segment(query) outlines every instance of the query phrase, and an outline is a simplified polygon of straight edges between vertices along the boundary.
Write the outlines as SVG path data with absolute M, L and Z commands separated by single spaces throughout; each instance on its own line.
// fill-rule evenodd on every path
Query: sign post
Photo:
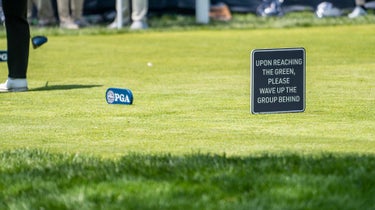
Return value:
M 251 111 L 253 114 L 268 113 L 305 112 L 306 89 L 305 86 L 306 66 L 305 57 L 306 57 L 304 48 L 281 48 L 279 49 L 257 49 L 252 51 L 251 56 L 252 63 L 251 66 L 251 94 L 250 98 L 251 102 Z
M 116 25 L 117 29 L 121 29 L 123 25 L 123 0 L 116 0 Z M 127 7 L 126 9 L 128 9 Z
M 204 24 L 208 24 L 209 22 L 209 16 L 210 4 L 210 0 L 196 0 L 196 5 L 195 3 L 196 11 L 196 22 L 199 23 Z

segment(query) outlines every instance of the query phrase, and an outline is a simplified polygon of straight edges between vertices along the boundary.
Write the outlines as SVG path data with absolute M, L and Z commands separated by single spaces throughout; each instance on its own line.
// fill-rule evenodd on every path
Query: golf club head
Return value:
M 35 36 L 30 40 L 32 40 L 32 44 L 34 49 L 35 49 L 41 46 L 47 42 L 48 41 L 47 37 L 43 36 Z

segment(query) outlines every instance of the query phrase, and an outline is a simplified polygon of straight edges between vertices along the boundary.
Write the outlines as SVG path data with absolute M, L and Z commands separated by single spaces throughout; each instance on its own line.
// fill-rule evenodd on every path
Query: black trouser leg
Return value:
M 30 32 L 29 25 L 27 21 L 27 0 L 4 0 L 2 1 L 5 18 L 7 40 L 8 60 L 8 65 L 9 77 L 14 78 L 26 78 L 26 74 L 27 72 L 29 55 L 30 39 Z

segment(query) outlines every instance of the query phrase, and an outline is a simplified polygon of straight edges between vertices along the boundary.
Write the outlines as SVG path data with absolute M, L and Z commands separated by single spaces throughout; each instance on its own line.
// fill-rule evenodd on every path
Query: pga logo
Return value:
M 109 88 L 106 92 L 106 100 L 108 104 L 120 104 L 131 105 L 133 102 L 133 96 L 132 92 L 128 89 L 113 88 Z
M 7 51 L 0 51 L 0 62 L 4 62 L 8 60 L 8 56 Z

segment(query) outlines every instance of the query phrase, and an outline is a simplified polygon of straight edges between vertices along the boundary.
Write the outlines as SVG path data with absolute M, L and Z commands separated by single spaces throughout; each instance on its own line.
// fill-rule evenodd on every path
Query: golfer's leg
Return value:
M 27 69 L 28 65 L 29 54 L 30 38 L 30 32 L 29 25 L 27 19 L 27 0 L 3 0 L 3 6 L 5 18 L 6 25 L 8 56 L 8 67 L 9 73 L 8 77 L 13 78 L 26 78 Z

